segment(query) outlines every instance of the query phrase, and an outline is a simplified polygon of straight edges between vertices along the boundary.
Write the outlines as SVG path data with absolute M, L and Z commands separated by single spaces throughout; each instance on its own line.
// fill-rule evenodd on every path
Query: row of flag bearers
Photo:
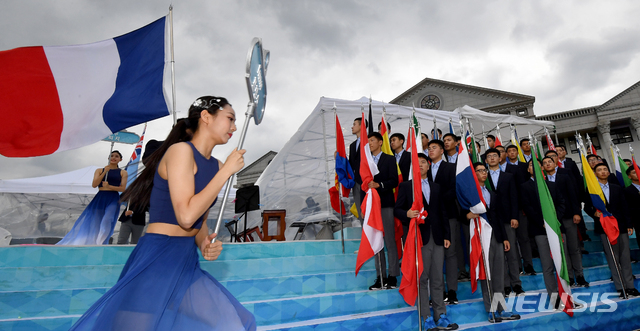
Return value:
M 524 294 L 519 275 L 534 275 L 531 245 L 535 246 L 540 256 L 546 288 L 553 305 L 572 315 L 571 286 L 589 286 L 582 269 L 580 239 L 585 235 L 581 204 L 585 203 L 584 211 L 595 219 L 596 234 L 602 234 L 605 251 L 616 287 L 623 297 L 640 295 L 633 285 L 628 239 L 632 232 L 624 190 L 610 189 L 608 168 L 605 164 L 589 167 L 583 179 L 574 161 L 567 157 L 564 146 L 555 147 L 547 133 L 549 149 L 544 156 L 532 150 L 529 138 L 518 141 L 517 135 L 512 133 L 512 145 L 505 148 L 498 137 L 485 138 L 485 146 L 491 147 L 480 157 L 471 132 L 467 132 L 464 142 L 452 132 L 443 135 L 436 130 L 431 131 L 434 138 L 424 146 L 416 145 L 416 130 L 412 125 L 406 138 L 398 133 L 388 136 L 390 129 L 383 116 L 378 132 L 374 132 L 363 114 L 353 122 L 352 133 L 358 137 L 349 147 L 348 162 L 342 132 L 337 116 L 336 188 L 332 188 L 332 204 L 336 211 L 346 212 L 344 205 L 335 196 L 349 196 L 348 188 L 352 188 L 357 212 L 363 224 L 363 233 L 356 266 L 356 273 L 366 261 L 375 256 L 377 279 L 370 289 L 397 288 L 397 276 L 402 272 L 400 292 L 410 306 L 417 303 L 425 329 L 456 329 L 457 325 L 447 318 L 445 302 L 456 304 L 458 276 L 465 273 L 465 254 L 461 247 L 468 247 L 472 291 L 476 290 L 479 279 L 489 322 L 521 318 L 498 304 L 492 312 L 491 302 L 496 294 Z M 640 181 L 626 189 L 636 189 L 635 200 L 640 200 Z M 585 150 L 581 155 L 583 166 L 588 167 Z M 623 229 L 616 234 L 611 228 L 614 223 Z M 636 171 L 630 168 L 630 177 L 637 179 Z M 602 203 L 594 202 L 594 194 Z M 597 176 L 600 171 L 605 183 Z

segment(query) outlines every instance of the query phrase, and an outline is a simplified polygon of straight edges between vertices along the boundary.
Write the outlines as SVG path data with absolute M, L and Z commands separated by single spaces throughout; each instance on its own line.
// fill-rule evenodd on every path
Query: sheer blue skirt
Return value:
M 99 191 L 85 209 L 79 217 L 71 230 L 57 245 L 99 245 L 108 244 L 109 239 L 113 234 L 114 230 L 119 214 L 120 207 L 119 198 L 119 193 L 115 191 Z
M 256 330 L 255 317 L 245 308 L 216 280 L 208 273 L 200 268 L 199 257 L 193 237 L 176 237 L 150 233 L 143 236 L 131 254 L 123 270 L 117 283 L 84 314 L 70 330 L 185 330 L 189 331 L 208 330 L 232 331 L 237 330 Z

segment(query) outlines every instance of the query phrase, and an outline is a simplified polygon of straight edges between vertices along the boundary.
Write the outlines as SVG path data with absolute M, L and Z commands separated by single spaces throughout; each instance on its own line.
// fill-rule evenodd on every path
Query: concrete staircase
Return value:
M 365 264 L 357 278 L 354 271 L 359 240 L 346 240 L 344 255 L 339 240 L 327 241 L 308 241 L 226 244 L 219 260 L 212 262 L 202 260 L 202 266 L 225 286 L 254 314 L 261 330 L 417 330 L 417 308 L 406 305 L 398 290 L 368 291 L 376 276 L 372 261 Z M 75 247 L 39 246 L 13 246 L 0 248 L 0 330 L 66 330 L 103 294 L 116 282 L 133 246 L 97 246 Z M 448 317 L 462 329 L 497 330 L 517 328 L 523 330 L 586 330 L 590 329 L 627 330 L 640 328 L 640 298 L 627 300 L 611 299 L 619 306 L 615 312 L 604 313 L 597 311 L 610 305 L 600 297 L 592 302 L 589 293 L 615 292 L 599 238 L 591 232 L 592 242 L 587 242 L 585 248 L 591 253 L 582 256 L 586 277 L 592 287 L 574 289 L 573 293 L 582 293 L 580 299 L 588 301 L 585 312 L 576 312 L 572 319 L 563 312 L 540 310 L 540 291 L 546 293 L 539 260 L 535 258 L 534 267 L 539 273 L 535 276 L 521 276 L 527 299 L 525 305 L 514 306 L 522 315 L 522 320 L 491 324 L 487 322 L 479 290 L 472 294 L 469 282 L 460 283 L 458 292 L 459 304 L 447 306 Z M 632 256 L 640 257 L 635 239 L 631 239 Z M 633 263 L 634 274 L 640 274 L 640 264 Z M 592 223 L 586 223 L 591 230 Z

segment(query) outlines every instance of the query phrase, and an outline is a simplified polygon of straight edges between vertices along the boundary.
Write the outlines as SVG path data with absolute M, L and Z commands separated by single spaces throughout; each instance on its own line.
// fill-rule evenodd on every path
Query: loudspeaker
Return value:
M 259 186 L 252 185 L 252 186 L 243 187 L 237 190 L 236 194 L 235 213 L 243 213 L 246 211 L 260 210 L 259 204 L 260 202 L 259 193 Z

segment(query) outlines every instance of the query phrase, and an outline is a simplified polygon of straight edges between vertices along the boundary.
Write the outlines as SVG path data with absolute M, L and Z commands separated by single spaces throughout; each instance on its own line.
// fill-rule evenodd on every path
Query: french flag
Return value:
M 163 86 L 170 79 L 168 62 L 168 21 L 163 17 L 142 28 L 118 37 L 85 45 L 24 47 L 0 52 L 0 112 L 2 119 L 0 134 L 0 154 L 9 157 L 26 157 L 46 155 L 89 145 L 123 129 L 168 115 L 170 107 Z

